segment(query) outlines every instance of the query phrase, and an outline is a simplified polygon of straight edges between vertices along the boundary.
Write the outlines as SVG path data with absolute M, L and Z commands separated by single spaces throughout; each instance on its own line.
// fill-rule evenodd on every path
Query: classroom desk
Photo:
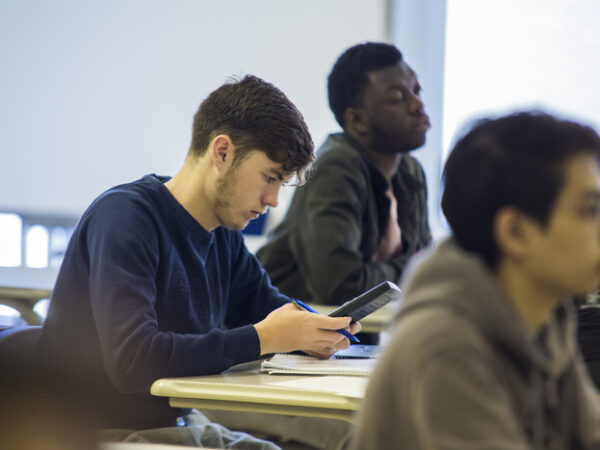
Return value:
M 229 371 L 219 375 L 158 379 L 151 387 L 152 395 L 169 397 L 169 403 L 173 407 L 255 412 L 337 419 L 354 423 L 356 413 L 363 399 L 344 396 L 336 393 L 298 388 L 270 385 L 269 382 L 297 379 L 303 376 L 279 375 L 270 375 L 259 372 L 259 361 L 244 365 L 246 370 Z
M 19 312 L 24 320 L 30 325 L 41 325 L 41 319 L 33 309 L 37 302 L 41 299 L 49 298 L 51 294 L 51 290 L 41 289 L 9 287 L 4 287 L 0 286 L 0 304 L 4 304 L 13 308 Z
M 387 304 L 360 320 L 361 326 L 361 332 L 376 333 L 383 331 L 394 316 L 398 307 L 398 303 L 394 301 Z M 326 315 L 338 306 L 326 305 L 308 304 L 318 312 Z

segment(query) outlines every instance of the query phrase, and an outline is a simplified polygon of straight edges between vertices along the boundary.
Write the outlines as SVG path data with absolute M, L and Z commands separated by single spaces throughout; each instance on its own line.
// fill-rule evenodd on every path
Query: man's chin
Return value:
M 245 229 L 249 222 L 249 220 L 242 223 L 234 223 L 232 222 L 223 224 L 226 228 L 231 229 L 237 231 L 241 231 Z
M 396 152 L 397 153 L 408 153 L 419 149 L 424 146 L 424 145 L 426 141 L 425 135 L 421 136 L 418 136 L 414 138 L 411 142 L 407 142 L 404 146 L 398 148 Z

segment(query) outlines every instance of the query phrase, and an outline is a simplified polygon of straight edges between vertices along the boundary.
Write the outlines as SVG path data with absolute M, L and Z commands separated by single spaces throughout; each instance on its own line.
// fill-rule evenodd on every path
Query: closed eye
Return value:
M 578 211 L 581 216 L 588 217 L 596 217 L 594 218 L 600 217 L 600 205 L 596 203 L 596 204 L 585 205 L 585 206 L 580 207 Z
M 396 88 L 391 90 L 390 100 L 396 102 L 403 101 L 405 96 L 402 90 L 398 88 Z

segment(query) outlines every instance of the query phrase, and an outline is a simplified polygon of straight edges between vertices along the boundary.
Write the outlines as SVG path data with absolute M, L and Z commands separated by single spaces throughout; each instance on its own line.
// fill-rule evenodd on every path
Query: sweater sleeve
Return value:
M 442 343 L 431 348 L 431 341 L 437 339 L 428 333 L 428 340 L 412 340 L 412 336 L 405 333 L 399 333 L 394 336 L 371 377 L 362 410 L 357 435 L 357 448 L 366 449 L 393 448 L 414 448 L 448 450 L 479 449 L 510 450 L 527 450 L 531 449 L 514 405 L 501 380 L 502 374 L 484 353 L 476 342 L 467 342 L 463 336 L 450 336 Z
M 470 347 L 465 345 L 464 351 L 453 351 L 430 361 L 417 376 L 412 378 L 410 404 L 414 406 L 411 422 L 415 425 L 415 431 L 424 448 L 452 449 L 479 448 L 521 450 L 530 449 L 527 437 L 523 434 L 522 425 L 516 420 L 517 416 L 513 410 L 508 397 L 497 380 L 497 374 L 493 373 L 493 365 L 487 364 L 476 356 Z M 453 413 L 460 404 L 460 414 Z
M 249 325 L 227 330 L 213 329 L 203 334 L 182 334 L 159 328 L 155 307 L 157 291 L 156 286 L 160 250 L 158 231 L 152 217 L 143 204 L 134 200 L 124 201 L 117 196 L 109 195 L 100 201 L 87 221 L 85 234 L 89 265 L 89 285 L 93 317 L 98 334 L 105 371 L 115 386 L 122 392 L 137 392 L 146 390 L 153 381 L 159 378 L 220 373 L 232 365 L 257 358 L 260 350 L 258 336 L 253 326 Z
M 577 351 L 575 355 L 575 361 L 570 373 L 574 379 L 567 385 L 574 390 L 569 393 L 570 400 L 576 401 L 576 414 L 574 420 L 576 424 L 578 436 L 582 444 L 582 448 L 586 448 L 600 450 L 600 403 L 598 400 L 598 393 L 596 388 L 586 369 L 580 353 Z
M 254 324 L 262 320 L 268 313 L 290 301 L 288 297 L 280 293 L 278 289 L 272 285 L 269 276 L 256 257 L 244 246 L 242 234 L 237 232 L 232 235 L 233 239 L 231 247 L 233 252 L 232 257 L 233 264 L 232 269 L 233 276 L 232 280 L 228 311 L 225 324 L 229 327 L 235 327 L 250 323 Z
M 367 202 L 366 198 L 370 189 L 367 185 L 367 175 L 360 172 L 366 168 L 357 168 L 357 161 L 350 158 L 346 160 L 339 158 L 329 161 L 319 160 L 308 182 L 303 188 L 306 194 L 303 217 L 299 218 L 295 233 L 290 238 L 290 247 L 315 302 L 328 304 L 339 303 L 349 299 L 385 280 L 397 280 L 400 274 L 400 266 L 397 261 L 387 261 L 373 262 L 366 260 L 361 247 L 364 209 Z

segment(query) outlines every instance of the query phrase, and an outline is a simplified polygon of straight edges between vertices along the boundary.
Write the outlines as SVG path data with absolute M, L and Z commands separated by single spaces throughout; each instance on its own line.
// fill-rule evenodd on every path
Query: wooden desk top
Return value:
M 316 417 L 331 418 L 353 422 L 355 412 L 359 410 L 362 399 L 343 395 L 325 390 L 291 387 L 269 384 L 275 381 L 280 381 L 307 378 L 302 376 L 274 375 L 258 373 L 258 364 L 251 370 L 229 372 L 218 375 L 160 379 L 154 382 L 151 388 L 152 395 L 169 397 L 170 405 L 174 407 L 229 410 Z
M 36 304 L 40 299 L 49 298 L 51 294 L 51 290 L 44 289 L 22 288 L 14 287 L 0 286 L 0 299 L 6 298 L 23 300 L 30 301 Z

